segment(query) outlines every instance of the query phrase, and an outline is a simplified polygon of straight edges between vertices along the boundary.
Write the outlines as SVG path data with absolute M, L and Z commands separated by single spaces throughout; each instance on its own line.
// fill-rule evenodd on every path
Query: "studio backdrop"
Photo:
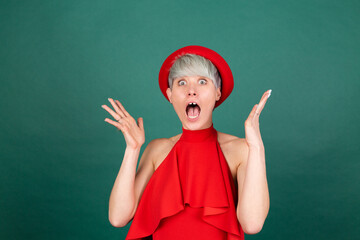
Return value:
M 168 138 L 181 133 L 181 124 L 172 106 L 161 93 L 158 83 L 159 70 L 166 57 L 175 50 L 188 45 L 200 45 L 215 50 L 227 61 L 234 75 L 234 88 L 230 97 L 212 113 L 214 126 L 218 131 L 245 138 L 244 123 L 251 110 L 267 89 L 273 90 L 260 117 L 260 129 L 265 148 L 267 177 L 270 195 L 270 210 L 261 232 L 255 235 L 246 235 L 245 239 L 317 239 L 357 239 L 360 234 L 359 122 L 360 58 L 360 2 L 353 0 L 212 1 L 208 0 L 158 1 L 47 1 L 33 0 L 29 1 L 2 1 L 0 8 L 0 110 L 0 239 L 124 239 L 131 223 L 122 228 L 113 228 L 108 219 L 108 203 L 111 190 L 122 162 L 126 146 L 123 134 L 103 119 L 112 117 L 100 106 L 106 104 L 111 107 L 108 98 L 118 99 L 135 119 L 143 116 L 146 140 L 140 155 L 150 141 L 157 138 Z

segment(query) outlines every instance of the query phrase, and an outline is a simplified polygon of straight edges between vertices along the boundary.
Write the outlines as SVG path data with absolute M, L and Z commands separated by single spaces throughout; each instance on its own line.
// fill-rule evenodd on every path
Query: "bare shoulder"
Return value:
M 229 165 L 231 165 L 231 167 L 235 168 L 234 170 L 246 159 L 248 147 L 245 138 L 241 138 L 233 135 L 221 132 L 218 131 L 218 141 L 224 154 L 228 161 Z
M 168 138 L 160 138 L 154 139 L 151 141 L 152 145 L 153 159 L 154 172 L 158 167 L 166 157 L 169 153 L 175 144 L 179 139 L 181 135 L 182 134 L 178 134 L 178 135 Z

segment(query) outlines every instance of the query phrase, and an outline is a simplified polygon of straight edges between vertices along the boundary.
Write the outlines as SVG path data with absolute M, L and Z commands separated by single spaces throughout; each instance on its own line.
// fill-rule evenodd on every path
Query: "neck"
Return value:
M 212 125 L 213 127 L 213 122 L 208 122 L 210 123 L 207 123 L 199 128 L 193 129 L 190 128 L 185 125 L 182 126 L 183 129 L 194 131 L 199 130 L 210 128 Z

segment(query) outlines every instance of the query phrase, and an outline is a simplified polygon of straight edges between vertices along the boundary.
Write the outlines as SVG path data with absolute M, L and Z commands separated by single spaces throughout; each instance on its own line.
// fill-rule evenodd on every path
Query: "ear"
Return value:
M 218 101 L 220 99 L 221 95 L 221 90 L 219 86 L 216 90 L 216 101 Z
M 168 98 L 170 101 L 170 103 L 172 103 L 171 96 L 172 93 L 170 88 L 167 88 L 166 93 L 168 97 Z

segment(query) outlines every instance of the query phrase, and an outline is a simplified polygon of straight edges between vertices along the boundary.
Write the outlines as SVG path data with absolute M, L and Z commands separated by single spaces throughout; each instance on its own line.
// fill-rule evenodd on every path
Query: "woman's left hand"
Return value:
M 260 114 L 264 107 L 267 100 L 270 95 L 272 90 L 270 89 L 265 92 L 260 100 L 260 102 L 254 106 L 247 119 L 245 122 L 245 138 L 249 147 L 264 148 L 260 132 L 259 125 L 259 118 Z

